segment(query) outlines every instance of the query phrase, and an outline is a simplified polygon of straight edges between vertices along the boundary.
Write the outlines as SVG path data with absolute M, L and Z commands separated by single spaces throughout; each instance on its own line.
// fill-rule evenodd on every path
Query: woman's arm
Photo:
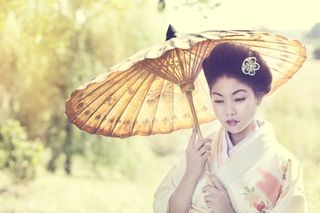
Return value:
M 293 158 L 294 159 L 289 160 L 288 170 L 287 171 L 285 184 L 284 182 L 282 186 L 282 191 L 278 200 L 276 204 L 270 213 L 280 213 L 284 212 L 297 213 L 306 213 L 308 212 L 305 194 L 304 192 L 303 173 L 303 168 L 298 160 Z
M 192 201 L 192 198 L 197 184 L 197 180 L 193 178 L 189 175 L 185 173 L 176 189 L 170 198 L 169 203 L 169 212 L 172 213 L 172 212 L 177 213 L 182 213 L 189 212 Z
M 195 130 L 194 130 L 187 147 L 186 152 L 186 169 L 184 174 L 181 180 L 176 189 L 170 198 L 169 203 L 169 213 L 184 213 L 189 212 L 192 201 L 192 198 L 198 181 L 200 177 L 203 173 L 205 164 L 210 154 L 210 148 L 211 150 L 210 144 L 211 138 L 206 138 L 195 142 Z

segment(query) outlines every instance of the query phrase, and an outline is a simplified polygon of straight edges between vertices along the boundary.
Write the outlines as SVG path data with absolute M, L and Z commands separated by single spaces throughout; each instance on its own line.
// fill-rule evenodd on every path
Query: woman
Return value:
M 278 213 L 288 212 L 293 213 L 303 213 L 307 212 L 303 183 L 303 172 L 299 161 L 287 150 L 278 143 L 274 134 L 271 124 L 265 121 L 255 120 L 256 111 L 264 96 L 271 90 L 272 75 L 269 68 L 259 53 L 239 44 L 227 42 L 217 45 L 203 63 L 203 68 L 208 84 L 215 113 L 221 124 L 220 130 L 211 134 L 208 138 L 196 141 L 195 130 L 190 139 L 185 155 L 181 161 L 171 169 L 156 191 L 153 207 L 155 213 L 203 212 L 226 213 L 261 213 L 265 212 Z M 206 168 L 206 161 L 208 161 L 209 173 Z

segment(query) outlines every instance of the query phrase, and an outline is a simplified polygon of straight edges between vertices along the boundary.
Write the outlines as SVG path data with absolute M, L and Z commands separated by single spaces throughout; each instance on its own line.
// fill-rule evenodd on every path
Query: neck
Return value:
M 257 126 L 257 124 L 255 120 L 253 120 L 245 129 L 238 133 L 232 133 L 228 132 L 229 135 L 232 143 L 234 146 L 239 143 L 239 142 L 245 138 L 250 134 L 255 131 L 255 130 Z

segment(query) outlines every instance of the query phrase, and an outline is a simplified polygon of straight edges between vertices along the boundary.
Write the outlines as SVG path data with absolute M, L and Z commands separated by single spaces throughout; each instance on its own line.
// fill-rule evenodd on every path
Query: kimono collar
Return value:
M 253 132 L 249 134 L 246 138 L 242 139 L 240 142 L 235 145 L 233 145 L 230 137 L 227 131 L 228 130 L 224 130 L 225 137 L 227 148 L 227 156 L 230 157 L 240 146 L 244 144 L 251 135 L 255 134 L 264 123 L 263 121 L 259 121 L 257 120 L 256 122 L 257 124 Z

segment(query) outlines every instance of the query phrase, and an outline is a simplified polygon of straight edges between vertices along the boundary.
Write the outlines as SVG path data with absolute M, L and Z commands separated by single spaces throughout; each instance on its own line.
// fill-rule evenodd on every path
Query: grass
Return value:
M 167 165 L 172 164 L 175 160 L 175 156 L 169 156 L 156 160 L 148 166 L 148 170 L 143 169 L 144 165 L 139 168 L 140 172 L 134 178 L 126 177 L 107 167 L 100 167 L 100 176 L 94 175 L 84 166 L 84 162 L 78 159 L 75 166 L 75 175 L 71 176 L 66 176 L 60 172 L 57 174 L 42 173 L 37 179 L 27 184 L 11 185 L 8 177 L 4 172 L 0 173 L 0 213 L 7 213 L 67 213 L 78 212 L 76 213 L 112 212 L 116 213 L 139 212 L 152 212 L 152 194 L 168 169 Z

